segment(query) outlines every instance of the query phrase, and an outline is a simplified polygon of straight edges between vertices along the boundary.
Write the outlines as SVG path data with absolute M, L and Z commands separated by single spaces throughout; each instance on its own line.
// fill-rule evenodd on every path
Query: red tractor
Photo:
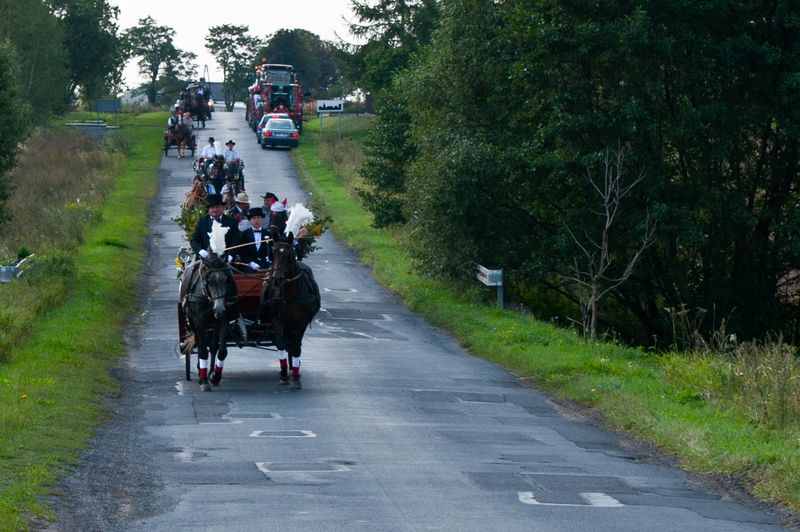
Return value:
M 247 106 L 246 119 L 254 131 L 264 113 L 269 112 L 286 113 L 292 118 L 298 131 L 302 131 L 303 105 L 302 92 L 292 65 L 274 64 L 263 64 L 256 67 L 255 76 L 255 83 L 250 88 Z

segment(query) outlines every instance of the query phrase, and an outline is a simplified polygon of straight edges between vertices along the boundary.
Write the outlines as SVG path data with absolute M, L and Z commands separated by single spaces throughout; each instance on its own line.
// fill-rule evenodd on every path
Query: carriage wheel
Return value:
M 185 352 L 185 380 L 187 381 L 191 381 L 191 350 L 187 351 L 189 352 Z
M 164 145 L 164 155 L 165 157 L 168 156 L 169 146 L 170 148 L 170 144 L 169 142 L 165 142 Z

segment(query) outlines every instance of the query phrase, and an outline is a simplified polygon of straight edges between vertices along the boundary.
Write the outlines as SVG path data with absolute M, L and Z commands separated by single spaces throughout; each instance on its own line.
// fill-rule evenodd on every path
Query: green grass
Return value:
M 29 516 L 49 516 L 49 510 L 40 502 L 67 465 L 75 462 L 97 423 L 104 415 L 102 397 L 116 392 L 117 385 L 108 372 L 124 350 L 122 339 L 125 322 L 136 307 L 136 287 L 139 283 L 139 266 L 144 256 L 147 203 L 155 192 L 157 167 L 160 159 L 161 135 L 149 126 L 166 118 L 165 114 L 160 113 L 135 119 L 121 134 L 129 137 L 131 149 L 127 161 L 100 209 L 100 221 L 86 233 L 82 244 L 67 254 L 74 268 L 63 305 L 33 317 L 27 342 L 12 351 L 0 366 L 0 424 L 3 428 L 0 446 L 0 530 L 27 529 Z M 124 240 L 126 247 L 108 244 Z
M 800 427 L 796 422 L 780 430 L 755 422 L 729 360 L 721 356 L 688 356 L 684 354 L 655 354 L 610 343 L 589 344 L 571 330 L 562 329 L 515 312 L 485 305 L 487 288 L 455 292 L 444 283 L 421 276 L 403 251 L 409 244 L 403 230 L 379 230 L 372 227 L 369 215 L 362 209 L 355 190 L 360 184 L 356 168 L 347 162 L 355 157 L 336 155 L 355 151 L 371 125 L 369 117 L 345 121 L 344 144 L 339 144 L 331 120 L 326 123 L 326 134 L 320 137 L 316 120 L 309 120 L 300 147 L 292 156 L 304 184 L 313 194 L 314 209 L 332 218 L 331 231 L 355 250 L 362 261 L 369 265 L 378 281 L 401 296 L 409 307 L 456 337 L 470 352 L 498 363 L 554 395 L 591 408 L 602 415 L 608 428 L 623 430 L 634 437 L 654 443 L 688 469 L 731 475 L 744 482 L 755 496 L 800 510 Z

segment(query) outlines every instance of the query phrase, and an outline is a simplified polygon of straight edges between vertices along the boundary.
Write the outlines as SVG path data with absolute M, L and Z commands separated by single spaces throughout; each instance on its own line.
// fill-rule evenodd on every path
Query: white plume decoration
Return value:
M 215 220 L 212 220 L 212 229 L 210 233 L 208 233 L 210 240 L 210 247 L 212 252 L 221 256 L 226 248 L 225 236 L 229 229 L 228 227 L 224 227 L 221 223 Z
M 312 212 L 300 203 L 296 203 L 290 210 L 285 231 L 287 237 L 290 232 L 296 235 L 298 230 L 303 226 L 314 221 L 314 217 Z

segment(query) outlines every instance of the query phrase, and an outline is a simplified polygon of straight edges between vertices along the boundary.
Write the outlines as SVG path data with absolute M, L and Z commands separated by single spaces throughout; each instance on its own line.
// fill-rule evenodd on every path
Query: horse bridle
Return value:
M 201 289 L 204 296 L 209 299 L 212 303 L 220 299 L 225 299 L 225 294 L 224 289 L 222 295 L 214 297 L 209 289 L 209 285 L 206 273 L 226 272 L 228 278 L 232 275 L 230 269 L 227 265 L 216 268 L 210 267 L 206 262 L 201 262 L 200 267 L 200 271 Z

